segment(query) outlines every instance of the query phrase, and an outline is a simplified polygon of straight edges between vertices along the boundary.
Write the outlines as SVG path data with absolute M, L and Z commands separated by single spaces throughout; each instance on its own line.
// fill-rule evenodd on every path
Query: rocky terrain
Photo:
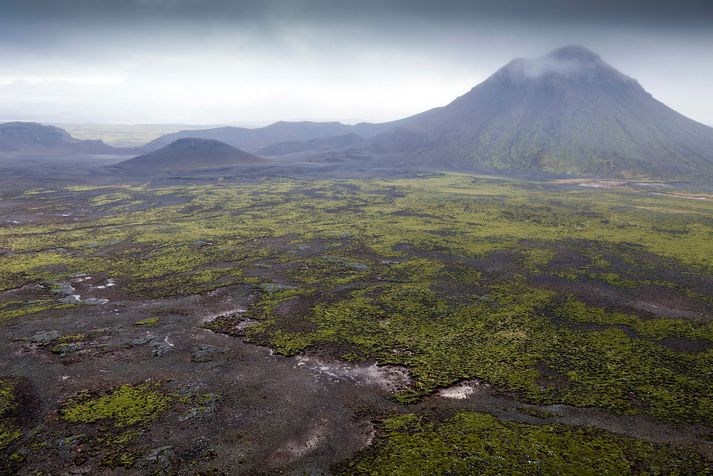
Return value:
M 89 177 L 48 180 L 40 174 L 30 182 L 3 184 L 0 236 L 0 347 L 7 358 L 0 361 L 0 440 L 3 474 L 322 474 L 530 473 L 534 464 L 544 474 L 706 474 L 713 460 L 711 396 L 713 253 L 710 239 L 713 196 L 663 183 L 567 181 L 541 182 L 461 175 L 343 181 L 287 178 L 173 184 L 138 181 L 92 183 Z

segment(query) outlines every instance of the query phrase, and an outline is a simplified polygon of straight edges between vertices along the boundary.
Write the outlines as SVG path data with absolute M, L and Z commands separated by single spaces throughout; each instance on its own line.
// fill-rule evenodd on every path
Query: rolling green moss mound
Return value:
M 391 417 L 382 423 L 383 435 L 372 448 L 343 470 L 344 474 L 404 476 L 420 474 L 437 475 L 530 475 L 535 474 L 584 475 L 675 474 L 711 474 L 711 463 L 690 452 L 652 444 L 588 428 L 576 428 L 553 425 L 540 426 L 501 421 L 487 414 L 463 412 L 445 421 L 435 422 L 413 414 Z
M 112 421 L 115 427 L 121 428 L 149 422 L 157 418 L 168 409 L 171 403 L 171 397 L 159 392 L 159 386 L 154 383 L 148 382 L 137 385 L 126 384 L 101 397 L 91 398 L 87 395 L 80 395 L 71 401 L 61 409 L 61 416 L 63 420 L 73 423 L 93 423 L 101 421 Z

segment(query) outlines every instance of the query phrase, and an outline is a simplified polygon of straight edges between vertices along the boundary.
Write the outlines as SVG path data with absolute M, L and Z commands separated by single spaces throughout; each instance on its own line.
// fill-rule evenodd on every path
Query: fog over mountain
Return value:
M 470 91 L 447 105 L 386 125 L 388 131 L 374 139 L 376 149 L 405 154 L 408 162 L 424 161 L 445 166 L 478 166 L 507 171 L 540 171 L 552 173 L 605 175 L 613 176 L 648 175 L 663 177 L 713 175 L 713 129 L 683 116 L 655 99 L 635 80 L 605 63 L 597 54 L 580 46 L 566 46 L 534 59 L 515 59 Z M 411 140 L 404 140 L 404 134 L 411 134 Z

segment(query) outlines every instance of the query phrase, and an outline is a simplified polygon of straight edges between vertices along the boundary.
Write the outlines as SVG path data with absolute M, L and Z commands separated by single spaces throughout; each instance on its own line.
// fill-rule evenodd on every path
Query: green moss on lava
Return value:
M 146 318 L 138 320 L 134 323 L 135 325 L 145 327 L 152 327 L 156 326 L 159 322 L 159 318 L 157 317 L 148 317 L 150 318 Z
M 16 416 L 19 409 L 20 403 L 17 394 L 16 382 L 12 379 L 0 379 L 0 450 L 2 450 L 20 438 L 22 434 L 16 420 Z
M 94 397 L 86 393 L 78 395 L 61 408 L 60 414 L 63 420 L 72 423 L 78 423 L 89 424 L 99 422 L 112 422 L 116 428 L 121 428 L 148 423 L 162 415 L 170 406 L 172 398 L 161 392 L 158 384 L 149 382 L 137 385 L 125 384 L 102 396 Z
M 461 412 L 446 420 L 439 421 L 412 414 L 393 416 L 381 424 L 381 437 L 370 448 L 343 470 L 343 474 L 378 475 L 408 475 L 419 474 L 442 475 L 558 474 L 567 475 L 684 474 L 709 474 L 711 462 L 691 452 L 619 436 L 591 428 L 581 428 L 556 425 L 533 425 L 501 421 L 490 415 L 472 412 Z
M 465 378 L 479 378 L 526 401 L 604 407 L 617 412 L 650 414 L 662 419 L 712 424 L 713 365 L 711 351 L 677 352 L 658 341 L 671 337 L 711 342 L 711 320 L 642 315 L 580 304 L 587 289 L 602 288 L 621 294 L 665 290 L 708 310 L 713 304 L 710 288 L 713 265 L 713 201 L 684 199 L 629 190 L 579 190 L 542 183 L 451 174 L 428 178 L 387 181 L 321 181 L 267 180 L 235 185 L 193 185 L 178 187 L 124 187 L 113 190 L 67 189 L 47 203 L 45 193 L 22 196 L 29 208 L 66 207 L 80 199 L 95 212 L 70 223 L 32 223 L 0 228 L 0 245 L 11 252 L 0 256 L 0 290 L 14 289 L 30 282 L 57 282 L 76 272 L 116 278 L 116 291 L 141 299 L 199 294 L 236 283 L 253 286 L 260 299 L 245 315 L 259 321 L 244 331 L 247 339 L 288 355 L 314 350 L 355 362 L 370 359 L 409 367 L 414 380 L 413 388 L 397 397 L 408 402 Z M 20 316 L 59 304 L 47 289 L 44 302 L 36 308 L 17 302 L 0 308 L 0 312 Z

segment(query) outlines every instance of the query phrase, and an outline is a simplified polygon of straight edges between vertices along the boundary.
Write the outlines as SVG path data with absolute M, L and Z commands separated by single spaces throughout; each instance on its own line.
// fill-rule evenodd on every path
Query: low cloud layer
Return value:
M 66 3 L 47 0 L 0 1 L 0 119 L 24 119 L 71 122 L 181 122 L 250 124 L 299 119 L 358 121 L 379 121 L 397 118 L 443 104 L 461 94 L 515 57 L 537 57 L 563 44 L 582 44 L 600 53 L 604 60 L 636 79 L 656 97 L 695 119 L 713 124 L 713 64 L 705 59 L 713 39 L 713 3 L 694 0 L 679 2 L 648 1 L 616 2 L 608 0 L 574 2 L 517 0 L 488 1 L 364 0 L 356 1 L 314 0 L 233 1 L 203 0 L 75 0 Z

